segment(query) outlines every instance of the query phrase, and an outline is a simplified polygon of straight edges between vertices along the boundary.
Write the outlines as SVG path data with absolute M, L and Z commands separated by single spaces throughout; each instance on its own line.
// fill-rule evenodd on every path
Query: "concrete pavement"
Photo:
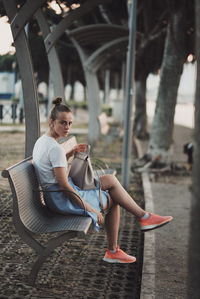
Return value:
M 159 229 L 145 233 L 144 250 L 144 257 L 142 283 L 141 290 L 141 299 L 182 299 L 187 298 L 187 277 L 188 273 L 187 264 L 188 239 L 189 233 L 190 201 L 191 196 L 189 189 L 191 182 L 191 178 L 189 173 L 182 174 L 178 173 L 164 174 L 152 174 L 149 172 L 144 172 L 142 175 L 145 198 L 146 206 L 146 210 L 162 215 L 171 215 L 175 218 L 171 223 Z M 183 154 L 183 144 L 192 140 L 192 129 L 179 125 L 175 125 L 174 134 L 174 141 L 172 161 L 182 166 L 187 157 Z M 142 142 L 138 142 L 138 146 L 140 157 L 145 151 L 146 147 L 146 143 Z

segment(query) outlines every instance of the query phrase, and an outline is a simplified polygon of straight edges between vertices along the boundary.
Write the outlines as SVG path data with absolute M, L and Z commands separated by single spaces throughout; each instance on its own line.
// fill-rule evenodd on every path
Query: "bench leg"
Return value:
M 34 286 L 39 271 L 43 264 L 46 260 L 57 247 L 61 245 L 64 241 L 77 237 L 77 236 L 79 233 L 74 231 L 70 231 L 50 240 L 47 244 L 43 251 L 38 257 L 32 267 L 29 277 L 28 281 L 30 285 Z
M 32 286 L 36 285 L 35 284 L 36 279 L 39 271 L 45 261 L 48 257 L 49 256 L 39 256 L 33 265 L 28 279 L 28 283 Z

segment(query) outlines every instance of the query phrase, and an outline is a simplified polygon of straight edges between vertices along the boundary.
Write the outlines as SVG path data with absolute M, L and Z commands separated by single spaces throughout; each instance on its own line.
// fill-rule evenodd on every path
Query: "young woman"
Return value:
M 67 106 L 62 104 L 62 99 L 58 98 L 53 101 L 54 106 L 50 114 L 49 121 L 49 128 L 47 132 L 36 141 L 33 151 L 33 161 L 41 186 L 47 192 L 43 192 L 46 205 L 53 211 L 64 214 L 70 214 L 88 215 L 92 218 L 94 227 L 98 230 L 99 225 L 103 225 L 104 219 L 99 204 L 98 193 L 98 189 L 86 190 L 81 190 L 73 183 L 72 179 L 68 176 L 74 153 L 86 150 L 86 145 L 82 144 L 77 145 L 70 154 L 66 157 L 64 150 L 58 142 L 59 139 L 68 135 L 73 121 L 73 116 L 71 111 Z M 132 263 L 136 261 L 136 258 L 125 253 L 118 245 L 118 235 L 120 220 L 120 206 L 132 214 L 136 216 L 140 224 L 141 230 L 145 231 L 154 229 L 168 223 L 172 220 L 172 216 L 161 216 L 149 213 L 145 211 L 135 203 L 135 202 L 125 190 L 114 175 L 103 175 L 99 178 L 102 191 L 102 197 L 105 214 L 105 225 L 108 242 L 108 248 L 105 253 L 103 260 L 112 263 Z M 108 204 L 108 197 L 110 203 Z

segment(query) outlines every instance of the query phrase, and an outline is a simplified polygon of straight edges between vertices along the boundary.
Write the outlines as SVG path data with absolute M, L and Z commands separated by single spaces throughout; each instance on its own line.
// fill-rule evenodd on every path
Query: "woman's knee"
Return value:
M 100 177 L 100 179 L 101 185 L 103 190 L 108 190 L 115 186 L 118 182 L 117 178 L 113 175 L 111 174 L 107 174 Z

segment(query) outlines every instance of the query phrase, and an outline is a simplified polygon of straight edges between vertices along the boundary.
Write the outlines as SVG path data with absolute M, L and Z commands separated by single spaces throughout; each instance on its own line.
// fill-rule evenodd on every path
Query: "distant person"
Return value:
M 183 153 L 187 155 L 187 159 L 188 169 L 190 170 L 192 169 L 193 159 L 193 145 L 190 141 L 190 143 L 187 143 L 183 145 Z
M 104 261 L 112 263 L 132 263 L 136 261 L 135 257 L 127 254 L 119 247 L 118 240 L 118 236 L 120 220 L 120 206 L 137 217 L 142 231 L 152 230 L 168 223 L 172 220 L 172 216 L 160 216 L 148 212 L 139 207 L 136 203 L 125 190 L 114 175 L 102 175 L 99 179 L 102 190 L 102 196 L 105 219 L 99 204 L 98 193 L 98 189 L 82 190 L 73 183 L 72 179 L 68 176 L 71 164 L 73 161 L 74 152 L 86 151 L 86 145 L 80 144 L 74 147 L 67 160 L 63 147 L 56 141 L 68 135 L 73 122 L 73 116 L 71 111 L 67 106 L 62 104 L 62 98 L 56 98 L 53 102 L 54 106 L 49 117 L 49 130 L 36 141 L 33 151 L 33 161 L 42 189 L 45 190 L 44 195 L 45 203 L 49 209 L 62 214 L 76 214 L 88 216 L 92 217 L 94 229 L 98 230 L 100 225 L 105 224 L 108 242 L 108 247 L 103 258 Z M 71 195 L 63 190 L 72 191 Z M 78 194 L 78 198 L 75 194 Z

